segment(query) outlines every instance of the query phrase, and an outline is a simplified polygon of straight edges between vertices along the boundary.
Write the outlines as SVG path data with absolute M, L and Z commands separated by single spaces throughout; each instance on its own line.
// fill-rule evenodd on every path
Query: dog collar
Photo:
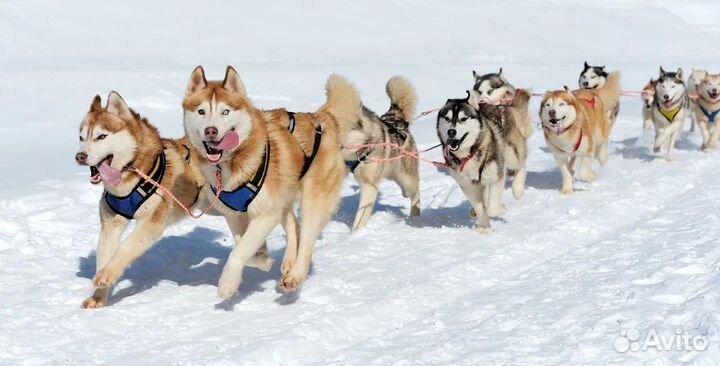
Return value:
M 682 103 L 678 104 L 675 108 L 668 110 L 663 110 L 660 105 L 659 102 L 656 102 L 657 108 L 658 106 L 658 110 L 670 123 L 674 122 L 675 118 L 682 108 Z
M 105 201 L 113 212 L 124 217 L 129 220 L 133 218 L 138 209 L 156 192 L 157 187 L 148 180 L 141 179 L 129 194 L 123 197 L 118 197 L 105 190 Z M 166 168 L 166 157 L 163 149 L 155 160 L 153 166 L 147 175 L 153 180 L 159 184 L 162 182 Z
M 719 109 L 713 111 L 709 111 L 704 108 L 698 103 L 697 104 L 703 113 L 708 119 L 709 123 L 714 123 L 717 116 L 720 112 L 720 108 L 717 108 Z
M 237 212 L 247 212 L 249 206 L 258 194 L 265 180 L 269 166 L 270 160 L 270 144 L 267 140 L 264 151 L 262 162 L 254 176 L 250 181 L 240 185 L 238 188 L 230 192 L 222 190 L 219 195 L 219 200 L 228 207 Z M 210 183 L 210 187 L 213 193 L 217 194 L 216 187 L 213 187 Z

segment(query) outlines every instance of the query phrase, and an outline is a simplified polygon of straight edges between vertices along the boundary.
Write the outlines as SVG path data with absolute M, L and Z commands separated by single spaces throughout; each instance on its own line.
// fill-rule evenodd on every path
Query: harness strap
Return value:
M 296 125 L 295 114 L 294 112 L 287 111 L 289 121 L 288 122 L 288 129 L 291 134 L 293 133 Z
M 113 212 L 124 217 L 129 220 L 133 218 L 138 209 L 157 191 L 157 186 L 152 184 L 151 180 L 141 179 L 129 194 L 123 197 L 118 197 L 106 191 L 105 194 L 105 201 Z M 154 181 L 160 183 L 163 179 L 166 168 L 166 157 L 163 149 L 156 159 L 150 171 L 147 175 Z
M 596 102 L 595 98 L 593 97 L 591 98 L 585 99 L 581 99 L 583 100 L 587 103 L 593 108 L 595 108 Z
M 219 200 L 228 207 L 239 212 L 246 212 L 249 206 L 255 198 L 262 187 L 269 168 L 270 156 L 270 144 L 268 140 L 265 146 L 264 155 L 260 166 L 251 181 L 241 185 L 233 191 L 227 191 L 221 190 L 219 196 Z M 217 188 L 210 185 L 211 190 L 217 194 L 216 190 Z
M 659 102 L 656 102 L 657 108 L 658 106 L 658 110 L 669 122 L 673 123 L 675 118 L 682 108 L 682 103 L 681 103 L 675 108 L 671 110 L 666 111 L 661 108 Z
M 720 108 L 716 110 L 711 112 L 702 107 L 698 102 L 697 106 L 698 105 L 703 113 L 708 119 L 708 120 L 710 123 L 714 123 L 715 121 L 715 119 L 720 112 Z
M 354 173 L 355 171 L 359 166 L 359 165 L 367 160 L 367 156 L 371 153 L 368 151 L 363 154 L 357 156 L 357 159 L 353 160 L 347 160 L 345 161 L 345 165 L 347 166 L 351 173 Z
M 580 131 L 579 137 L 574 147 L 573 152 L 577 152 L 581 144 L 583 135 L 582 136 L 582 131 Z
M 307 156 L 299 177 L 301 180 L 310 168 L 312 163 L 316 157 L 319 151 L 323 131 L 321 126 L 317 126 L 315 130 L 315 137 L 312 151 L 310 156 Z

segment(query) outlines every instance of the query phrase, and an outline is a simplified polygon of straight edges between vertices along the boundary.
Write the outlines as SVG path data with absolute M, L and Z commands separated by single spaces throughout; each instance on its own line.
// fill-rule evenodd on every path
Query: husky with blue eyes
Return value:
M 701 132 L 702 138 L 702 144 L 701 149 L 704 150 L 716 147 L 720 138 L 720 130 L 717 126 L 720 121 L 720 74 L 710 74 L 706 72 L 704 76 L 696 86 L 695 90 L 697 94 L 698 98 L 692 105 L 694 110 L 695 120 Z
M 682 132 L 685 121 L 689 108 L 689 100 L 683 77 L 683 71 L 680 67 L 676 72 L 669 72 L 660 67 L 659 77 L 655 89 L 655 95 L 652 114 L 656 135 L 654 145 L 654 152 L 658 154 L 664 145 L 666 149 L 666 160 L 672 161 L 672 152 L 675 142 Z
M 470 202 L 477 221 L 479 233 L 490 233 L 491 229 L 488 214 L 489 196 L 504 190 L 504 173 L 505 169 L 504 146 L 502 132 L 498 126 L 502 125 L 503 121 L 492 121 L 477 109 L 478 102 L 476 93 L 468 92 L 468 97 L 463 99 L 449 99 L 439 112 L 436 127 L 450 175 L 455 179 Z

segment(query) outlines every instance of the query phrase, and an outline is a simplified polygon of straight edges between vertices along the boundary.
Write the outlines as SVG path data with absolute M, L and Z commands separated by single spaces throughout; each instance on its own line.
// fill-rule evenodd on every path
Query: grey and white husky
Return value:
M 656 85 L 656 89 L 652 112 L 652 118 L 656 133 L 654 145 L 654 152 L 659 153 L 662 145 L 666 145 L 666 160 L 672 160 L 672 152 L 675 142 L 682 132 L 685 121 L 689 108 L 689 100 L 683 77 L 683 71 L 679 67 L 676 72 L 667 72 L 660 66 L 659 78 Z
M 404 153 L 387 145 L 382 147 L 365 147 L 352 150 L 344 149 L 343 156 L 349 171 L 353 173 L 360 186 L 360 201 L 351 231 L 363 228 L 370 219 L 382 179 L 390 179 L 398 184 L 404 197 L 410 198 L 410 216 L 419 216 L 420 209 L 418 160 L 401 158 L 382 163 L 372 162 L 381 159 L 390 159 L 398 157 Z M 386 83 L 386 91 L 390 101 L 390 108 L 380 117 L 364 105 L 359 116 L 349 133 L 347 139 L 343 142 L 343 146 L 385 144 L 393 144 L 401 147 L 406 152 L 417 154 L 417 147 L 409 129 L 414 117 L 417 101 L 415 89 L 409 81 L 402 77 L 394 76 Z
M 606 66 L 592 66 L 585 62 L 584 63 L 583 70 L 580 74 L 578 84 L 580 89 L 594 89 L 603 88 L 608 79 L 609 73 L 605 70 Z M 609 106 L 608 115 L 610 122 L 610 127 L 613 127 L 619 113 L 619 103 L 616 104 Z
M 448 165 L 449 172 L 459 185 L 471 204 L 477 220 L 478 229 L 480 233 L 491 233 L 488 211 L 488 197 L 504 190 L 504 178 L 505 164 L 504 151 L 505 145 L 500 126 L 503 121 L 497 121 L 497 108 L 493 111 L 486 110 L 490 105 L 484 104 L 478 109 L 477 93 L 468 92 L 468 97 L 461 99 L 449 99 L 438 113 L 436 130 L 444 152 L 445 161 Z
M 532 134 L 532 124 L 528 112 L 529 92 L 523 89 L 517 89 L 503 77 L 502 68 L 496 73 L 491 73 L 480 75 L 473 71 L 475 82 L 470 100 L 475 103 L 474 107 L 487 113 L 493 112 L 497 117 L 507 115 L 507 119 L 490 118 L 490 121 L 504 121 L 498 126 L 502 133 L 503 141 L 505 146 L 504 151 L 505 166 L 509 173 L 514 176 L 512 186 L 513 195 L 517 200 L 523 195 L 526 178 L 526 163 L 528 155 L 527 141 Z M 504 205 L 501 203 L 501 193 L 492 197 L 488 205 L 490 216 L 501 216 L 505 211 Z M 481 105 L 487 106 L 481 109 Z

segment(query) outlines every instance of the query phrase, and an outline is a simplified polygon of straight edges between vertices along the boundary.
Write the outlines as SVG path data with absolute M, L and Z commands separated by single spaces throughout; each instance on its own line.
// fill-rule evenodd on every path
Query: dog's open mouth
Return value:
M 465 133 L 462 137 L 463 138 L 457 139 L 451 138 L 447 139 L 447 145 L 450 151 L 457 151 L 461 146 L 468 134 L 469 133 Z
M 210 163 L 214 164 L 218 163 L 221 159 L 223 155 L 224 151 L 228 151 L 232 150 L 236 148 L 240 145 L 240 139 L 238 133 L 233 130 L 229 130 L 224 136 L 221 141 L 217 142 L 213 141 L 202 141 L 205 148 L 207 158 Z
M 559 118 L 551 118 L 548 120 L 550 124 L 555 125 L 565 120 L 566 116 L 562 116 L 564 117 L 557 119 Z
M 708 92 L 708 96 L 710 97 L 711 101 L 716 101 L 718 100 L 720 96 L 720 92 Z
M 208 161 L 213 164 L 217 163 L 221 160 L 224 150 L 216 148 L 218 144 L 216 143 L 211 142 L 203 141 L 203 144 L 205 148 Z M 212 147 L 211 144 L 215 146 L 216 147 Z
M 112 185 L 116 185 L 119 181 L 119 177 L 120 171 L 113 168 L 109 165 L 112 163 L 113 155 L 111 154 L 106 157 L 94 166 L 90 166 L 90 184 L 98 184 L 104 181 Z
M 673 108 L 672 107 L 675 101 L 671 100 L 666 100 L 668 101 L 663 102 L 663 106 L 667 109 Z

